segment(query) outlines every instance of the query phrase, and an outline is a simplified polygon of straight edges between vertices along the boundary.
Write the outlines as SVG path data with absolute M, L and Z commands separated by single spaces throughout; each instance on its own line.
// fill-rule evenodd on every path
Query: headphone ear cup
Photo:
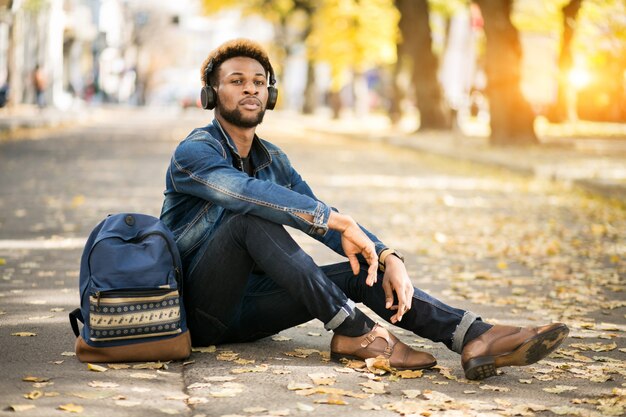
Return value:
M 211 110 L 215 108 L 216 104 L 215 90 L 209 86 L 204 86 L 201 91 L 201 102 L 202 108 L 207 110 Z
M 270 86 L 268 88 L 268 99 L 266 107 L 269 110 L 273 110 L 277 102 L 278 96 L 278 90 L 276 87 Z

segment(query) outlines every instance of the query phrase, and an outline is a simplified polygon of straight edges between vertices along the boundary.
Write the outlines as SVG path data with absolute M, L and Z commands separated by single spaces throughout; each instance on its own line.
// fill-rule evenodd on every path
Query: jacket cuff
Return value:
M 309 235 L 316 235 L 320 237 L 325 236 L 328 231 L 328 222 L 330 215 L 330 209 L 327 205 L 322 202 L 318 201 L 316 209 L 313 216 L 313 224 L 309 230 Z

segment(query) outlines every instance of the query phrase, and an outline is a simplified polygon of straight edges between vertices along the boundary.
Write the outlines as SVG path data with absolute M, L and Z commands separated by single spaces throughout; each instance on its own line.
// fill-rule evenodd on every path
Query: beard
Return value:
M 252 128 L 262 123 L 266 109 L 262 108 L 260 112 L 255 115 L 248 118 L 245 118 L 240 110 L 236 108 L 232 110 L 229 110 L 222 106 L 218 98 L 216 105 L 217 110 L 222 117 L 228 122 L 238 127 L 245 128 Z

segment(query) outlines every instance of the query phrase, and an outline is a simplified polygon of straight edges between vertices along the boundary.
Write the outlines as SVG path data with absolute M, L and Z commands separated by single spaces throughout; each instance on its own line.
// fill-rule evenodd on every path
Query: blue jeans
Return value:
M 354 275 L 348 262 L 318 267 L 310 256 L 303 251 L 281 225 L 251 215 L 231 214 L 203 246 L 193 265 L 188 265 L 184 286 L 184 298 L 193 344 L 198 346 L 214 344 L 251 341 L 274 334 L 315 318 L 320 319 L 328 331 L 338 327 L 352 312 L 355 302 L 361 302 L 387 321 L 395 312 L 385 308 L 385 296 L 382 286 L 382 272 L 373 288 L 366 285 L 367 268 L 365 264 L 358 275 Z M 411 308 L 396 325 L 435 342 L 441 342 L 459 353 L 466 331 L 477 317 L 471 313 L 447 305 L 416 288 L 413 297 Z

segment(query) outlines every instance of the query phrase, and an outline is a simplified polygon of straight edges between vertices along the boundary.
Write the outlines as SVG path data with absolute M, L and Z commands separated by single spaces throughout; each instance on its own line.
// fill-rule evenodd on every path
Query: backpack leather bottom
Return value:
M 100 363 L 131 362 L 162 361 L 187 359 L 191 353 L 191 339 L 189 330 L 177 336 L 160 340 L 125 345 L 121 346 L 103 347 L 95 347 L 88 345 L 81 336 L 77 337 L 75 345 L 76 356 L 81 362 Z

